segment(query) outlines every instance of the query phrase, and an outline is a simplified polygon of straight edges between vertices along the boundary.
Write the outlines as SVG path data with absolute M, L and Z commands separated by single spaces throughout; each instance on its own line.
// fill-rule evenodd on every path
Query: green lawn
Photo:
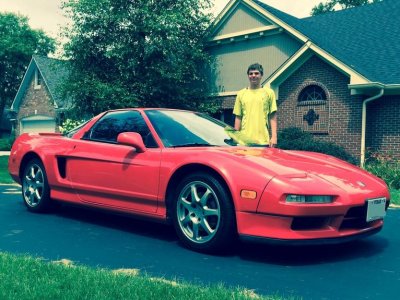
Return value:
M 275 300 L 284 298 L 278 296 L 262 297 L 249 290 L 241 288 L 228 289 L 222 285 L 202 286 L 175 281 L 171 281 L 159 278 L 151 278 L 134 269 L 112 270 L 87 268 L 82 266 L 75 266 L 65 259 L 57 262 L 47 262 L 40 259 L 24 256 L 18 256 L 0 252 L 0 299 L 69 299 L 167 299 L 189 299 L 193 300 L 200 299 L 208 300 L 237 299 L 268 299 Z
M 391 195 L 391 203 L 398 206 L 400 205 L 400 190 L 391 189 L 390 191 Z
M 0 156 L 0 183 L 14 183 L 8 172 L 8 160 L 9 156 Z

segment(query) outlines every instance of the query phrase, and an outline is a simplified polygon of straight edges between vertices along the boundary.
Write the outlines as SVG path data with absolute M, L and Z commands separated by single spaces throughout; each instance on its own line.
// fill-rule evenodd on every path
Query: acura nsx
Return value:
M 184 246 L 197 251 L 219 251 L 234 241 L 236 237 L 294 244 L 342 242 L 371 235 L 381 230 L 390 199 L 388 188 L 382 180 L 355 166 L 328 155 L 318 153 L 241 145 L 240 139 L 236 139 L 234 130 L 224 123 L 205 114 L 188 111 L 168 109 L 139 109 L 133 108 L 104 112 L 64 135 L 55 133 L 24 133 L 17 138 L 12 147 L 9 162 L 9 171 L 13 179 L 22 185 L 22 199 L 31 212 L 46 212 L 58 202 L 70 203 L 138 216 L 173 224 L 179 239 Z

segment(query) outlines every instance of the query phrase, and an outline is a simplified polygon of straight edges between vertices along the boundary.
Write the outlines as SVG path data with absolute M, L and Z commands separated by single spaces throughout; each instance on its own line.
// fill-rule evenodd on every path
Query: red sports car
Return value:
M 362 237 L 378 232 L 382 227 L 390 196 L 386 184 L 380 179 L 355 166 L 330 156 L 311 152 L 291 151 L 269 148 L 242 146 L 229 126 L 204 114 L 187 111 L 164 109 L 123 109 L 102 113 L 64 136 L 60 134 L 23 134 L 17 138 L 12 148 L 9 163 L 9 171 L 14 180 L 22 185 L 23 200 L 30 211 L 41 212 L 49 209 L 57 201 L 67 202 L 140 216 L 160 221 L 172 222 L 180 240 L 186 246 L 197 251 L 215 251 L 223 249 L 237 237 L 291 243 L 311 243 L 340 242 Z

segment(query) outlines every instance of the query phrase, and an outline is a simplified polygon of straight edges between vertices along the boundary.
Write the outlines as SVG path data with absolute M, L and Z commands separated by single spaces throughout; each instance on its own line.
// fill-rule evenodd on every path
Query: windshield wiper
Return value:
M 175 148 L 182 147 L 211 147 L 216 146 L 208 143 L 187 143 L 185 144 L 172 145 L 171 147 Z

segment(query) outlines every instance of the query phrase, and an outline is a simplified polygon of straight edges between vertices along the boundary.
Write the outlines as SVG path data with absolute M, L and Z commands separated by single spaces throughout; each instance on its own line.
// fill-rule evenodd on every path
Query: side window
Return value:
M 103 142 L 116 143 L 118 134 L 125 132 L 135 132 L 139 133 L 142 137 L 146 147 L 151 148 L 156 148 L 158 147 L 148 127 L 139 111 L 116 111 L 108 113 L 104 116 L 94 125 L 90 131 L 85 134 L 84 139 Z

